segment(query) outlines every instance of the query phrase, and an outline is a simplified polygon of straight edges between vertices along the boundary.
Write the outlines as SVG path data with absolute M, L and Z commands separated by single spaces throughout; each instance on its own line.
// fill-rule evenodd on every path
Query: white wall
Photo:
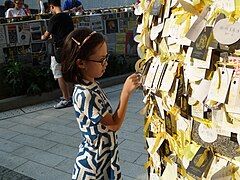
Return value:
M 135 0 L 81 0 L 83 5 L 85 9 L 98 8 L 114 7 L 123 6 L 129 5 L 135 2 Z M 24 0 L 25 3 L 29 5 L 29 7 L 34 9 L 38 9 L 38 7 L 37 0 Z M 4 4 L 4 1 L 6 0 L 0 0 L 0 4 Z M 43 2 L 47 2 L 47 0 L 43 0 Z M 64 1 L 65 0 L 61 0 L 63 4 Z

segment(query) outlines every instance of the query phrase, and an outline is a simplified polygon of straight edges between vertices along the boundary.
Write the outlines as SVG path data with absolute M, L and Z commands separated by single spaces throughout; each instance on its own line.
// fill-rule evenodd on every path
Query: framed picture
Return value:
M 118 19 L 109 19 L 105 21 L 105 26 L 106 26 L 105 30 L 106 32 L 104 33 L 108 34 L 113 33 L 118 33 L 119 32 L 119 28 Z

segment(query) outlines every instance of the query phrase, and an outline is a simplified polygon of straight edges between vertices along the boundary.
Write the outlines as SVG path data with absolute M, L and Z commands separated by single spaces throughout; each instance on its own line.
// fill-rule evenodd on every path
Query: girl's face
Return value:
M 95 78 L 100 78 L 103 74 L 108 64 L 107 62 L 108 54 L 106 41 L 96 47 L 95 49 L 95 53 L 89 56 L 87 60 L 82 61 L 84 65 L 83 68 L 79 68 L 83 71 L 81 73 L 83 76 L 83 78 L 89 81 L 93 82 Z

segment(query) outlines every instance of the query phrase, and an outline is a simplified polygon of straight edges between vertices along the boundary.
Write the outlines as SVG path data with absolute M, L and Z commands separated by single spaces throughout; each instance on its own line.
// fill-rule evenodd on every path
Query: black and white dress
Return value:
M 99 179 L 104 179 L 117 180 L 122 179 L 119 163 L 118 150 L 117 134 L 106 127 L 100 123 L 100 120 L 108 113 L 112 114 L 112 108 L 105 94 L 96 82 L 93 83 L 88 81 L 84 81 L 81 85 L 75 85 L 73 96 L 73 102 L 78 124 L 84 138 L 83 142 L 79 145 L 79 152 L 77 156 L 72 177 L 72 179 L 82 179 L 86 180 Z

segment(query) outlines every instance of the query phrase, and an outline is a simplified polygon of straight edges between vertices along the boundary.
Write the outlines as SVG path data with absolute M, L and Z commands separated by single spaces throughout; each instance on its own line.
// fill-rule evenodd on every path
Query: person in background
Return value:
M 42 0 L 37 0 L 40 8 L 40 14 L 44 14 L 45 12 L 45 8 Z
M 31 14 L 31 10 L 30 12 L 29 5 L 28 4 L 24 4 L 24 10 L 27 16 L 30 16 Z
M 75 161 L 74 168 L 72 176 L 72 180 L 93 179 L 101 179 L 118 180 L 122 179 L 121 171 L 119 163 L 118 141 L 117 132 L 121 127 L 125 117 L 128 102 L 135 89 L 141 85 L 140 81 L 141 77 L 137 74 L 130 75 L 126 80 L 120 95 L 118 106 L 114 112 L 106 95 L 99 85 L 95 78 L 100 78 L 104 73 L 108 64 L 107 62 L 109 56 L 106 41 L 101 33 L 98 33 L 87 28 L 82 28 L 75 30 L 68 35 L 63 46 L 62 67 L 63 76 L 67 82 L 70 82 L 75 84 L 73 95 L 73 102 L 77 121 L 81 132 L 84 138 L 83 142 L 80 144 L 78 154 Z
M 77 14 L 81 14 L 83 11 L 84 10 L 83 7 L 82 2 L 81 4 L 80 0 L 66 0 L 64 1 L 63 10 L 65 11 L 72 12 Z
M 58 109 L 68 107 L 72 105 L 72 100 L 70 94 L 68 85 L 64 80 L 62 76 L 61 65 L 61 54 L 62 46 L 67 35 L 72 31 L 73 31 L 74 27 L 71 17 L 66 13 L 63 13 L 61 7 L 61 1 L 59 0 L 48 0 L 48 5 L 49 3 L 50 10 L 53 14 L 53 15 L 50 19 L 48 24 L 47 31 L 43 34 L 41 38 L 42 40 L 46 40 L 50 38 L 50 36 L 52 36 L 54 44 L 54 56 L 51 56 L 51 69 L 53 73 L 55 79 L 59 80 L 58 81 L 59 86 L 62 93 L 63 97 L 60 102 L 55 105 L 54 108 Z
M 6 0 L 4 3 L 4 12 L 5 10 L 4 14 L 5 12 L 5 18 L 6 16 L 6 11 L 10 8 L 14 8 L 14 3 L 10 0 Z
M 27 15 L 23 8 L 23 4 L 24 4 L 23 0 L 14 0 L 14 6 L 15 4 L 14 8 L 10 8 L 6 11 L 5 16 L 7 18 L 16 17 L 27 16 Z
M 44 2 L 43 4 L 45 13 L 50 13 L 50 8 L 48 4 L 48 2 Z

